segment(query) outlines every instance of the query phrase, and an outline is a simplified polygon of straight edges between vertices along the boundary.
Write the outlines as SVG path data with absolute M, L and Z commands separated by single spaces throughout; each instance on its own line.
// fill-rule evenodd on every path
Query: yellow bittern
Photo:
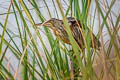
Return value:
M 68 35 L 64 26 L 64 25 L 63 21 L 55 18 L 51 18 L 51 19 L 42 23 L 36 24 L 36 26 L 46 26 L 52 29 L 57 38 L 58 38 L 64 41 L 65 43 L 70 44 L 71 44 L 69 39 L 68 36 Z M 68 17 L 67 19 L 70 29 L 75 40 L 81 49 L 85 48 L 85 45 L 82 33 L 83 31 L 80 21 L 75 19 L 76 18 Z M 92 38 L 90 42 L 91 42 L 91 43 L 90 47 L 96 49 L 100 50 L 99 49 L 100 45 L 99 39 L 98 41 L 97 39 L 93 33 L 92 32 L 92 37 L 90 38 Z M 89 27 L 88 30 L 90 30 Z

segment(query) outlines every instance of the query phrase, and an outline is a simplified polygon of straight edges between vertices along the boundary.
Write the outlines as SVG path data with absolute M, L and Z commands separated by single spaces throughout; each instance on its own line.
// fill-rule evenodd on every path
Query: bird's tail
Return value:
M 93 37 L 93 44 L 90 45 L 95 49 L 100 50 L 101 46 L 101 44 L 99 40 L 94 36 Z

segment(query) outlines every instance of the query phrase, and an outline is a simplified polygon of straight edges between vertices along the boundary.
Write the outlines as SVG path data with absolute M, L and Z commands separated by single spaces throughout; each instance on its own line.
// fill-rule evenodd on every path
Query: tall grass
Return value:
M 40 4 L 44 5 L 44 10 L 45 10 L 47 14 L 45 16 L 43 12 L 42 13 L 42 8 L 40 8 L 39 1 L 35 0 L 29 0 L 26 2 L 23 0 L 11 0 L 9 4 L 8 12 L 6 13 L 0 14 L 1 15 L 6 15 L 4 23 L 0 22 L 0 26 L 2 30 L 2 34 L 0 34 L 0 80 L 15 80 L 13 79 L 22 80 L 77 80 L 119 80 L 120 78 L 120 42 L 119 33 L 120 29 L 120 13 L 118 14 L 113 12 L 114 7 L 118 1 L 116 0 L 110 0 L 108 3 L 108 0 L 68 0 L 70 1 L 65 0 L 41 0 Z M 37 20 L 38 18 L 39 22 L 43 22 L 47 20 L 46 16 L 50 18 L 54 17 L 61 18 L 63 21 L 71 43 L 71 45 L 68 45 L 64 43 L 64 42 L 57 39 L 49 28 L 45 27 L 37 28 L 39 27 L 35 26 L 37 22 L 34 17 L 33 12 L 33 10 L 36 16 L 37 14 Z M 73 37 L 70 29 L 66 19 L 69 16 L 74 17 L 74 18 L 79 20 L 82 24 L 82 28 L 83 30 L 82 34 L 84 38 L 84 41 L 86 49 L 85 50 L 81 50 L 76 42 Z M 96 25 L 98 25 L 98 31 L 96 35 L 96 37 L 100 40 L 101 44 L 101 49 L 96 51 L 96 50 L 90 48 L 91 42 L 89 41 L 93 39 L 91 35 Z M 15 33 L 11 30 L 13 29 L 8 29 L 9 25 L 7 25 L 10 14 L 14 15 L 15 23 L 17 27 L 16 30 L 19 33 Z M 15 59 L 19 63 L 13 63 L 14 59 L 13 61 L 9 61 L 7 55 L 10 54 L 14 55 Z M 103 32 L 105 28 L 107 31 L 107 35 L 111 38 L 107 41 L 103 40 L 105 36 Z M 51 5 L 48 4 L 49 2 L 48 1 L 53 5 L 51 9 Z M 16 67 L 12 64 L 18 64 L 17 67 Z M 13 32 L 15 36 L 14 38 L 13 34 L 10 32 Z M 32 9 L 29 8 L 29 6 L 32 6 Z M 67 6 L 67 10 L 66 7 L 64 10 L 64 6 Z M 54 9 L 54 13 L 53 14 L 52 9 Z M 6 40 L 6 36 L 10 39 L 8 40 L 7 38 Z M 45 36 L 46 40 L 42 37 Z M 98 22 L 96 24 L 96 18 Z M 90 31 L 88 29 L 89 27 Z M 76 58 L 73 57 L 76 56 Z M 94 10 L 93 8 L 94 5 Z M 15 39 L 17 38 L 18 40 Z

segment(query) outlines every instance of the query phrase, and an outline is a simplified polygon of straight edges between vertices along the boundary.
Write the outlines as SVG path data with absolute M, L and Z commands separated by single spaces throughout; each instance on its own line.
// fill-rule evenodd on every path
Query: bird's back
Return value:
M 72 33 L 74 38 L 79 46 L 79 47 L 83 49 L 84 47 L 85 49 L 85 42 L 84 44 L 85 35 L 83 33 L 83 27 L 85 27 L 81 25 L 80 21 L 74 18 L 70 17 L 67 18 L 67 19 Z M 91 31 L 91 35 L 90 39 L 91 39 L 90 43 L 92 48 L 98 49 L 100 47 L 100 43 L 98 39 L 97 41 L 97 39 L 93 33 Z M 89 33 L 90 33 L 90 29 L 88 28 L 87 28 Z M 83 36 L 84 36 L 84 37 L 83 38 Z

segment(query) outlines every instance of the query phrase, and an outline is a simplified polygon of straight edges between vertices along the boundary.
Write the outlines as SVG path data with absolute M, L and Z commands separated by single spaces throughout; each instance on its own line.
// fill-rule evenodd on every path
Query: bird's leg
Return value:
M 69 57 L 70 55 L 71 65 L 71 69 L 73 73 L 74 79 L 75 80 L 79 79 L 77 78 L 80 77 L 80 70 L 78 69 L 80 69 L 78 65 L 78 61 L 75 54 L 73 50 L 70 50 L 69 53 L 70 53 Z

